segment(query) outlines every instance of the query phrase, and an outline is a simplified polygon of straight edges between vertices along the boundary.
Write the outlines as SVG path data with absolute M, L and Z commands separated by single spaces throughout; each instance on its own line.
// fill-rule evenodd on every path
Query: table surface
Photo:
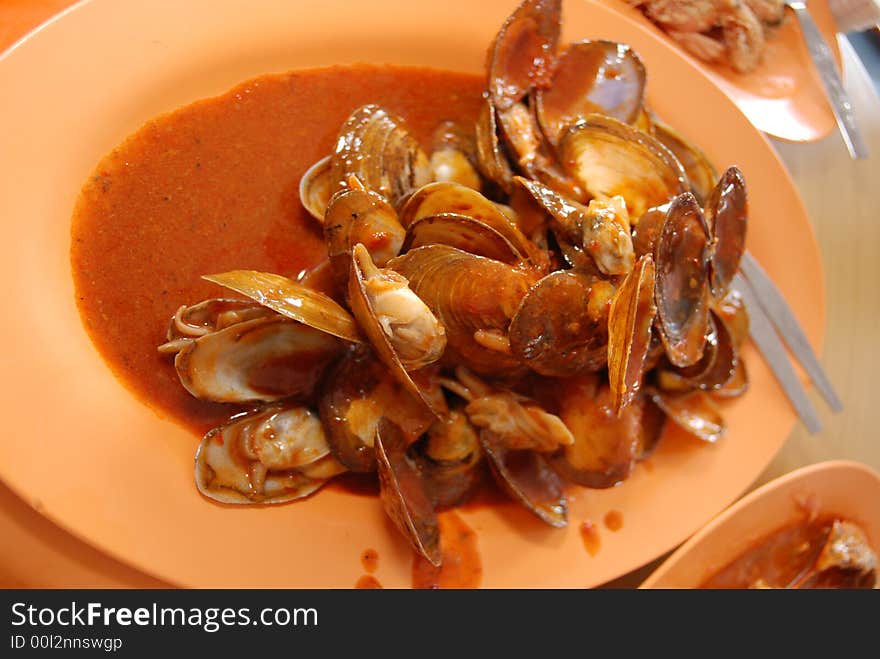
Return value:
M 880 260 L 875 253 L 880 244 L 880 222 L 876 210 L 878 173 L 880 158 L 880 102 L 869 77 L 848 42 L 841 41 L 846 85 L 872 154 L 868 160 L 853 162 L 836 132 L 824 140 L 807 144 L 772 142 L 791 173 L 807 207 L 820 244 L 824 263 L 827 295 L 827 332 L 822 362 L 844 401 L 845 412 L 832 416 L 814 391 L 811 395 L 825 424 L 822 432 L 812 436 L 798 425 L 780 452 L 755 483 L 755 487 L 796 468 L 828 459 L 843 458 L 860 461 L 880 471 L 880 443 L 873 429 L 880 426 L 880 406 L 873 387 L 873 375 L 880 370 L 880 351 L 874 342 L 880 338 L 880 295 L 871 287 L 880 285 Z M 142 588 L 170 587 L 165 583 L 113 559 L 51 523 L 0 482 L 0 587 L 50 588 L 117 587 Z M 72 4 L 74 0 L 4 0 L 0 5 L 0 51 L 46 19 Z M 663 557 L 605 586 L 610 587 L 635 587 L 659 564 Z

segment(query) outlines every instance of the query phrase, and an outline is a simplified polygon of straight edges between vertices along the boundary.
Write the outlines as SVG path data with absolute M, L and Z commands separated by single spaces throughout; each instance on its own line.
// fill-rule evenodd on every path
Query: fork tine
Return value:
M 842 412 L 843 405 L 810 345 L 799 323 L 779 290 L 753 256 L 747 252 L 741 262 L 741 270 L 753 288 L 761 306 L 778 330 L 783 339 L 806 372 L 833 412 Z
M 810 433 L 814 434 L 820 431 L 822 426 L 816 411 L 806 394 L 791 363 L 783 345 L 758 299 L 757 294 L 743 274 L 739 273 L 733 279 L 733 288 L 739 292 L 745 303 L 750 315 L 750 333 L 765 360 L 771 368 L 794 408 Z

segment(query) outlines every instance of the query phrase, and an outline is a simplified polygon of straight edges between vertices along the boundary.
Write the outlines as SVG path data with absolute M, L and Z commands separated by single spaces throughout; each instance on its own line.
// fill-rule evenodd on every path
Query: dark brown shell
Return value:
M 699 390 L 682 394 L 673 395 L 651 389 L 649 393 L 652 399 L 664 412 L 671 421 L 688 433 L 704 441 L 714 443 L 726 434 L 726 427 L 723 418 L 717 405 L 709 395 Z
M 709 267 L 709 235 L 702 212 L 693 194 L 685 193 L 674 200 L 670 206 L 656 250 L 656 276 L 655 299 L 657 304 L 660 333 L 669 359 L 675 366 L 684 367 L 694 364 L 702 357 L 708 327 L 709 299 L 708 273 Z
M 593 301 L 592 289 L 593 279 L 587 275 L 572 271 L 557 271 L 543 278 L 526 294 L 513 318 L 508 332 L 512 354 L 535 371 L 543 375 L 564 377 L 574 375 L 584 370 L 597 370 L 603 366 L 604 359 L 596 359 L 596 352 L 602 349 L 607 341 L 606 306 L 597 307 Z
M 475 255 L 444 245 L 431 245 L 412 250 L 390 262 L 388 266 L 408 279 L 412 290 L 425 302 L 445 328 L 447 337 L 446 361 L 453 364 L 464 364 L 476 372 L 495 375 L 516 370 L 520 363 L 511 356 L 488 348 L 475 340 L 474 335 L 477 331 L 507 333 L 510 321 L 522 299 L 530 288 L 532 280 L 528 273 L 503 263 Z
M 407 443 L 399 428 L 385 418 L 379 421 L 375 442 L 380 489 L 380 495 L 385 511 L 416 552 L 435 566 L 441 565 L 440 534 L 436 512 L 417 468 L 406 455 Z
M 705 208 L 706 221 L 713 239 L 710 280 L 712 296 L 717 299 L 723 297 L 739 267 L 740 261 L 744 253 L 748 218 L 748 204 L 745 180 L 737 167 L 729 167 L 722 176 L 708 198 Z
M 606 385 L 599 386 L 596 377 L 575 379 L 567 382 L 560 400 L 560 416 L 575 438 L 574 444 L 562 448 L 551 460 L 552 467 L 567 480 L 591 488 L 610 488 L 628 477 L 641 450 L 641 407 L 636 405 L 626 407 L 620 415 L 615 411 L 610 390 Z
M 645 68 L 635 52 L 627 45 L 609 41 L 598 40 L 577 42 L 569 45 L 557 61 L 550 84 L 546 89 L 538 90 L 535 95 L 537 117 L 543 133 L 551 144 L 558 144 L 559 137 L 565 128 L 592 113 L 605 114 L 626 123 L 633 123 L 641 114 L 646 77 Z
M 648 209 L 633 227 L 632 239 L 634 254 L 637 259 L 646 254 L 655 255 L 655 249 L 657 244 L 665 222 L 668 209 L 667 205 L 660 207 Z
M 471 496 L 482 483 L 484 473 L 481 447 L 478 433 L 462 411 L 454 410 L 435 422 L 424 437 L 411 447 L 410 452 L 420 471 L 427 490 L 435 506 L 439 508 L 457 506 Z
M 503 190 L 509 192 L 512 188 L 513 172 L 499 139 L 496 114 L 491 98 L 487 97 L 481 107 L 477 120 L 475 133 L 476 137 L 477 161 L 478 167 L 483 177 L 499 186 Z
M 490 432 L 482 431 L 480 437 L 482 446 L 496 481 L 506 493 L 543 521 L 553 527 L 559 528 L 567 526 L 567 504 L 561 479 L 550 467 L 545 457 L 540 453 L 529 450 L 510 450 L 504 447 L 501 441 Z
M 489 94 L 498 110 L 503 111 L 522 99 L 533 86 L 542 84 L 552 66 L 561 27 L 561 0 L 524 0 L 506 20 L 496 36 L 489 57 Z
M 405 229 L 400 223 L 394 209 L 382 195 L 367 190 L 350 189 L 337 192 L 331 199 L 327 208 L 323 228 L 328 257 L 338 282 L 348 282 L 352 248 L 359 243 L 364 245 L 375 263 L 380 267 L 400 252 L 405 236 Z

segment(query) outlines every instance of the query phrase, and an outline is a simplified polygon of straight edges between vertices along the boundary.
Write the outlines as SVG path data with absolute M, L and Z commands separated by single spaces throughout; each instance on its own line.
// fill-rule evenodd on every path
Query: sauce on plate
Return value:
M 446 119 L 474 120 L 484 82 L 482 76 L 416 68 L 362 65 L 340 66 L 258 77 L 222 95 L 194 103 L 148 122 L 101 161 L 83 187 L 72 218 L 71 263 L 80 315 L 92 340 L 115 374 L 144 402 L 200 434 L 226 421 L 237 408 L 194 399 L 180 384 L 170 360 L 157 352 L 171 317 L 181 304 L 193 304 L 209 297 L 231 297 L 228 291 L 201 279 L 202 275 L 237 269 L 255 269 L 291 276 L 321 260 L 325 252 L 319 225 L 303 210 L 298 197 L 299 180 L 308 167 L 331 151 L 340 125 L 356 107 L 376 102 L 401 115 L 426 150 L 436 127 Z

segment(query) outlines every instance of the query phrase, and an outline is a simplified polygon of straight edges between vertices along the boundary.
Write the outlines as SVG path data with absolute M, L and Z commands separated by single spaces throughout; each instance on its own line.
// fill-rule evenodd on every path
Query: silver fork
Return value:
M 822 368 L 799 323 L 779 290 L 752 255 L 746 251 L 740 265 L 740 271 L 733 280 L 732 288 L 742 296 L 750 315 L 750 335 L 767 362 L 808 431 L 814 434 L 820 431 L 822 426 L 817 413 L 806 393 L 783 345 L 783 339 L 833 412 L 841 412 L 843 406 L 830 381 Z

